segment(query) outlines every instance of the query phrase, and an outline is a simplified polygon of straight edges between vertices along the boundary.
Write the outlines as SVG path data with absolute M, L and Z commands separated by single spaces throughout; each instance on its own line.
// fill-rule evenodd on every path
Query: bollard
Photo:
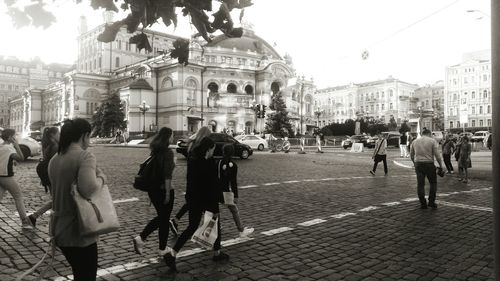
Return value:
M 300 139 L 300 152 L 299 150 L 298 154 L 306 154 L 306 152 L 304 150 L 305 139 L 306 138 L 302 137 Z

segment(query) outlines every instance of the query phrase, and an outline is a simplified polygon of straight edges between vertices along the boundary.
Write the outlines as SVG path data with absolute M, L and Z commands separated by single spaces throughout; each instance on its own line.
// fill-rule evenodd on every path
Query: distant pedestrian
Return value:
M 407 136 L 407 157 L 411 156 L 410 155 L 410 151 L 411 145 L 415 138 L 412 136 L 410 132 L 406 132 Z
M 420 209 L 427 209 L 428 206 L 434 209 L 438 208 L 435 202 L 437 189 L 437 181 L 436 168 L 434 164 L 434 159 L 438 160 L 439 168 L 442 169 L 442 164 L 441 153 L 440 155 L 437 141 L 431 137 L 431 131 L 427 129 L 424 129 L 420 138 L 413 141 L 410 154 L 412 160 L 414 164 L 417 178 L 417 191 L 420 203 Z M 425 178 L 429 179 L 430 187 L 428 199 L 428 204 L 425 195 Z
M 472 146 L 469 142 L 469 138 L 467 136 L 463 136 L 462 141 L 460 145 L 460 150 L 458 163 L 459 167 L 459 181 L 461 181 L 464 183 L 468 183 L 468 168 L 472 168 L 471 161 L 471 156 Z M 466 176 L 463 178 L 461 177 Z
M 447 171 L 448 174 L 453 174 L 454 172 L 453 166 L 451 162 L 451 156 L 453 153 L 455 149 L 455 144 L 451 139 L 449 135 L 446 135 L 444 141 L 442 145 L 442 150 L 443 158 Z
M 184 245 L 192 236 L 199 226 L 203 216 L 204 211 L 209 211 L 215 214 L 219 214 L 219 206 L 220 191 L 218 187 L 217 168 L 213 155 L 215 148 L 215 142 L 206 136 L 202 140 L 199 146 L 194 149 L 193 156 L 188 159 L 189 163 L 187 167 L 187 177 L 186 200 L 189 211 L 189 224 L 186 230 L 178 237 L 177 241 L 171 251 L 164 255 L 164 261 L 170 269 L 176 271 L 176 255 Z M 214 245 L 214 252 L 213 261 L 220 261 L 229 259 L 228 255 L 220 251 L 221 247 L 221 240 L 220 217 L 218 223 L 218 236 Z
M 204 126 L 199 129 L 196 133 L 195 137 L 188 145 L 187 152 L 188 166 L 190 162 L 189 159 L 193 156 L 193 152 L 195 148 L 199 146 L 203 138 L 208 137 L 211 133 L 211 129 L 208 127 Z M 186 204 L 185 202 L 173 218 L 169 220 L 170 229 L 171 229 L 175 236 L 179 235 L 178 234 L 178 225 L 179 221 L 184 215 L 188 210 L 187 202 Z
M 405 157 L 405 159 L 408 155 L 408 150 L 407 145 L 408 137 L 406 131 L 404 134 L 403 132 L 401 136 L 400 137 L 399 144 L 400 152 L 400 156 L 401 158 Z
M 51 187 L 50 181 L 48 173 L 48 165 L 52 157 L 57 153 L 58 149 L 58 145 L 60 134 L 58 127 L 46 127 L 43 132 L 42 139 L 42 158 L 37 168 L 37 172 L 46 191 L 50 191 Z M 36 222 L 38 218 L 52 208 L 52 200 L 50 200 L 34 213 L 28 216 L 33 226 L 36 226 Z
M 71 267 L 75 281 L 96 281 L 98 258 L 98 251 L 97 242 L 100 236 L 94 235 L 81 236 L 80 232 L 76 204 L 71 198 L 71 185 L 76 182 L 78 191 L 83 197 L 89 198 L 106 184 L 107 179 L 104 173 L 97 166 L 95 155 L 86 150 L 90 145 L 91 124 L 84 119 L 77 118 L 73 120 L 66 120 L 61 129 L 58 153 L 49 161 L 49 174 L 53 203 L 53 222 L 50 235 L 55 238 L 55 245 L 59 247 Z
M 22 191 L 17 181 L 17 179 L 14 175 L 14 161 L 24 161 L 24 156 L 20 148 L 17 140 L 15 136 L 15 130 L 11 129 L 4 129 L 1 133 L 1 138 L 3 142 L 0 146 L 0 202 L 1 202 L 6 191 L 8 191 L 14 199 L 15 204 L 22 224 L 22 229 L 32 229 L 33 227 L 26 214 L 24 200 Z
M 175 197 L 175 193 L 171 183 L 173 171 L 175 167 L 174 159 L 174 155 L 172 151 L 168 146 L 172 141 L 172 130 L 164 126 L 153 139 L 150 144 L 152 161 L 156 161 L 156 165 L 160 170 L 157 172 L 161 175 L 157 183 L 149 188 L 148 195 L 158 215 L 148 223 L 140 234 L 133 239 L 135 252 L 142 255 L 142 249 L 145 241 L 151 233 L 158 229 L 159 255 L 163 257 L 169 250 L 167 245 L 169 230 L 169 220 L 173 207 Z
M 223 148 L 223 159 L 219 161 L 217 165 L 218 173 L 219 185 L 221 193 L 226 192 L 232 192 L 234 196 L 234 205 L 230 204 L 226 204 L 232 215 L 234 221 L 239 232 L 239 236 L 243 238 L 253 233 L 254 229 L 252 228 L 243 227 L 240 217 L 239 212 L 237 205 L 239 200 L 237 183 L 238 165 L 234 162 L 231 159 L 234 154 L 234 149 L 233 145 L 225 145 Z M 221 203 L 226 203 L 222 195 L 221 199 Z
M 387 141 L 384 136 L 384 135 L 379 133 L 378 135 L 378 139 L 376 143 L 374 153 L 372 157 L 374 161 L 373 169 L 369 172 L 373 175 L 375 175 L 378 163 L 382 161 L 384 166 L 384 172 L 386 176 L 388 174 L 387 159 L 386 160 L 387 154 L 386 156 Z

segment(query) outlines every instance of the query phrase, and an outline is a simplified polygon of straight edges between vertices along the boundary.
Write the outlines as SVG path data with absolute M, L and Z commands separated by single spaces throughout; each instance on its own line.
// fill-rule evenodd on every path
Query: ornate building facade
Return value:
M 419 88 L 415 90 L 415 95 L 416 101 L 413 105 L 412 110 L 414 113 L 413 117 L 421 119 L 421 125 L 434 131 L 440 131 L 444 130 L 444 81 L 438 81 L 432 85 L 427 85 Z

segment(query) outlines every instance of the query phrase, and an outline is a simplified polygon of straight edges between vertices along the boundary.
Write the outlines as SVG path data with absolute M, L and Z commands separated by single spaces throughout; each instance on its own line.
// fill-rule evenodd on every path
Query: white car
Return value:
M 487 131 L 476 131 L 472 137 L 471 137 L 470 141 L 473 142 L 484 142 L 485 138 L 486 140 L 487 138 L 490 133 Z
M 256 149 L 260 151 L 261 151 L 268 148 L 268 142 L 264 139 L 258 136 L 254 135 L 240 135 L 235 137 L 235 139 L 244 144 L 245 144 L 249 145 L 252 149 Z
M 18 134 L 16 134 L 16 139 L 18 140 L 19 146 L 25 158 L 26 159 L 30 157 L 40 156 L 42 153 L 42 149 L 41 144 L 34 139 L 30 137 L 22 137 Z M 4 142 L 0 138 L 0 143 Z M 4 129 L 0 128 L 0 132 Z

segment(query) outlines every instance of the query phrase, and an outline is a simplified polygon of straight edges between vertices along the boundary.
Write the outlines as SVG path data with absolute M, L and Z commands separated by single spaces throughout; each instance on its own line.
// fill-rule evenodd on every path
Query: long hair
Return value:
M 229 144 L 227 144 L 223 146 L 223 158 L 224 162 L 229 162 L 234 154 L 235 153 L 233 145 Z
M 9 139 L 15 135 L 15 130 L 13 129 L 4 129 L 1 134 L 1 138 L 5 141 L 9 141 Z
M 59 131 L 58 127 L 48 127 L 44 128 L 41 142 L 42 144 L 42 149 L 44 149 L 55 143 L 56 144 L 54 140 L 50 137 L 52 137 L 59 132 Z
M 77 119 L 69 120 L 65 121 L 61 129 L 60 136 L 58 152 L 60 154 L 66 153 L 70 145 L 75 142 L 78 142 L 83 135 L 91 133 L 91 125 L 87 120 L 79 118 L 75 118 Z
M 199 159 L 203 159 L 205 156 L 208 150 L 214 147 L 215 146 L 215 142 L 211 139 L 208 137 L 206 137 L 201 140 L 200 144 L 193 149 L 193 153 L 195 158 Z
M 157 154 L 168 149 L 170 137 L 172 136 L 172 129 L 171 129 L 167 127 L 162 127 L 160 130 L 154 137 L 150 144 L 151 155 L 152 154 Z
M 195 150 L 193 149 L 200 145 L 202 139 L 210 135 L 211 133 L 210 127 L 204 126 L 197 131 L 195 138 L 190 144 L 188 149 L 188 153 Z

